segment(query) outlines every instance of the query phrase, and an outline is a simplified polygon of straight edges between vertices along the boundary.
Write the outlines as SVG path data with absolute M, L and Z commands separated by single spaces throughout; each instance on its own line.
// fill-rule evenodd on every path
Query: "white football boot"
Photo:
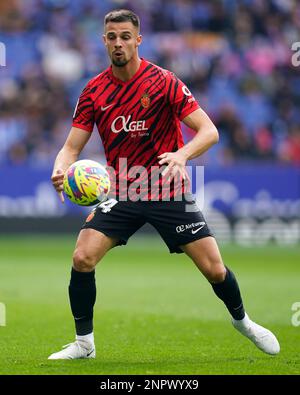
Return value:
M 232 319 L 232 323 L 235 328 L 241 333 L 248 338 L 262 351 L 268 354 L 274 355 L 279 353 L 280 347 L 278 340 L 272 332 L 250 320 L 250 319 L 246 313 L 244 319 L 240 320 L 236 320 Z
M 75 342 L 65 345 L 61 351 L 52 354 L 47 358 L 50 360 L 73 359 L 95 358 L 96 354 L 96 352 L 94 344 L 89 343 L 76 340 Z

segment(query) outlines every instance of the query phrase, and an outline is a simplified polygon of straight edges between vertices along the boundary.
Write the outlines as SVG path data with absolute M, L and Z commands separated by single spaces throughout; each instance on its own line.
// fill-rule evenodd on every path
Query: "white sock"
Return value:
M 92 331 L 90 334 L 84 335 L 76 335 L 76 340 L 78 340 L 78 341 L 86 344 L 87 343 L 94 345 L 94 335 Z

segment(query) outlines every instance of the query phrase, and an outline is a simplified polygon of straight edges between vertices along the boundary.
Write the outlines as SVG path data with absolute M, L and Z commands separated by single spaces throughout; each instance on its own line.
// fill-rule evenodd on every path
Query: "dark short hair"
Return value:
M 140 20 L 138 16 L 133 12 L 129 10 L 125 9 L 118 9 L 110 12 L 105 16 L 104 21 L 104 25 L 105 25 L 110 22 L 114 22 L 118 23 L 123 22 L 130 22 L 136 27 L 140 30 Z

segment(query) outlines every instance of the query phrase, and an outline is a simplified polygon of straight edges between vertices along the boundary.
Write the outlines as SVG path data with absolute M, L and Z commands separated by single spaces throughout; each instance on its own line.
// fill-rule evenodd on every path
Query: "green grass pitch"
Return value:
M 0 327 L 0 374 L 234 374 L 300 374 L 300 326 L 292 326 L 292 304 L 300 300 L 299 286 L 300 268 L 299 263 L 300 247 L 281 248 L 277 246 L 245 248 L 230 246 L 221 247 L 224 262 L 233 269 L 239 281 L 247 311 L 255 321 L 268 327 L 277 335 L 281 345 L 281 353 L 277 356 L 269 356 L 261 352 L 248 340 L 235 331 L 230 322 L 229 316 L 221 301 L 216 298 L 210 286 L 189 259 L 183 255 L 170 255 L 161 241 L 155 237 L 149 239 L 134 237 L 127 246 L 113 249 L 97 267 L 97 300 L 95 308 L 95 335 L 97 354 L 96 360 L 48 361 L 46 357 L 74 339 L 74 327 L 69 305 L 67 288 L 69 280 L 71 256 L 76 237 L 1 237 L 0 242 L 0 301 L 6 305 L 6 326 Z

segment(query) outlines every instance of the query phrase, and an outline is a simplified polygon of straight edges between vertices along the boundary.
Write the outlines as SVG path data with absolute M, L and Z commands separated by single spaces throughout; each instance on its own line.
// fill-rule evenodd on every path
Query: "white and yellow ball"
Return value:
M 92 206 L 107 199 L 107 196 L 110 190 L 110 181 L 108 173 L 103 165 L 95 161 L 89 160 L 79 160 L 72 164 L 67 170 L 65 174 L 63 183 L 64 191 L 68 198 L 74 203 L 83 206 Z

